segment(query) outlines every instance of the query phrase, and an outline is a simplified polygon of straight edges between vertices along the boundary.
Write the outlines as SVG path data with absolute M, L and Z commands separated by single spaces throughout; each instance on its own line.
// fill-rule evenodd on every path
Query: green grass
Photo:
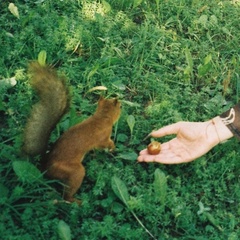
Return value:
M 239 21 L 240 1 L 193 0 L 143 1 L 112 0 L 104 1 L 71 0 L 61 1 L 45 0 L 39 1 L 19 0 L 14 2 L 18 9 L 19 19 L 9 12 L 7 1 L 0 1 L 0 44 L 0 197 L 0 235 L 9 240 L 32 239 L 148 239 L 218 240 L 222 239 L 239 240 L 240 230 L 239 220 L 240 216 L 240 160 L 239 143 L 235 138 L 217 147 L 192 163 L 173 166 L 154 164 L 140 164 L 136 162 L 137 153 L 149 143 L 142 140 L 151 130 L 180 120 L 193 121 L 204 121 L 221 113 L 239 100 L 240 86 L 239 70 L 240 54 L 239 42 L 240 36 Z M 54 199 L 61 200 L 61 193 L 56 190 L 59 185 L 43 177 L 35 167 L 38 163 L 38 158 L 26 159 L 20 152 L 23 128 L 35 97 L 29 85 L 26 70 L 28 62 L 36 58 L 41 50 L 47 51 L 47 61 L 68 77 L 72 93 L 72 104 L 70 112 L 60 122 L 50 138 L 52 142 L 70 126 L 90 115 L 94 111 L 99 92 L 87 92 L 92 88 L 98 86 L 106 86 L 109 90 L 104 94 L 109 97 L 118 96 L 124 104 L 121 117 L 113 132 L 116 148 L 115 153 L 99 152 L 91 152 L 84 159 L 87 173 L 82 186 L 76 195 L 84 201 L 80 208 L 74 204 L 53 204 Z

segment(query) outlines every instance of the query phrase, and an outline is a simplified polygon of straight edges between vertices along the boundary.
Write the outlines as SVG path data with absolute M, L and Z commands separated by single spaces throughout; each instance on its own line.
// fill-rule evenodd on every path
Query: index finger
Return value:
M 161 137 L 169 135 L 176 134 L 178 133 L 181 127 L 182 123 L 183 122 L 177 122 L 179 123 L 175 123 L 161 128 L 157 130 L 152 132 L 151 135 L 153 137 Z

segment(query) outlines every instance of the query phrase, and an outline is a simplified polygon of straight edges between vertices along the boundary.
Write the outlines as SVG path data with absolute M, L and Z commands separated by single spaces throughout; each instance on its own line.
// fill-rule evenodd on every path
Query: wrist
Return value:
M 227 140 L 232 137 L 233 137 L 233 134 L 229 129 L 223 122 L 219 116 L 216 117 L 211 120 L 211 121 L 215 128 L 216 133 L 219 139 L 219 143 L 221 143 Z

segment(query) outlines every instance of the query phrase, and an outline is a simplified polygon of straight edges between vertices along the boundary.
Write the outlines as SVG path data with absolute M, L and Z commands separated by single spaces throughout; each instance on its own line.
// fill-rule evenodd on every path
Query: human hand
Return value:
M 158 130 L 151 133 L 151 137 L 161 137 L 173 134 L 177 136 L 168 142 L 161 144 L 161 152 L 157 155 L 152 155 L 148 154 L 147 149 L 142 150 L 138 158 L 138 162 L 156 162 L 166 164 L 174 164 L 190 162 L 206 153 L 216 145 L 222 141 L 226 140 L 234 135 L 231 132 L 222 122 L 219 117 L 213 118 L 217 121 L 210 120 L 205 122 L 179 122 L 162 128 Z

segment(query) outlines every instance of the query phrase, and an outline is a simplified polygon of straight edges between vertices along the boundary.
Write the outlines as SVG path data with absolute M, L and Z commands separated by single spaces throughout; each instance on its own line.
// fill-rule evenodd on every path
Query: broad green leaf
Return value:
M 208 55 L 204 58 L 204 64 L 205 64 L 209 63 L 212 59 L 212 55 L 210 54 Z
M 199 22 L 202 26 L 206 27 L 206 26 L 208 22 L 208 16 L 206 15 L 201 15 L 198 20 L 198 24 Z
M 133 7 L 134 8 L 138 7 L 142 2 L 142 0 L 134 0 Z
M 121 82 L 123 81 L 116 81 L 113 83 L 111 84 L 116 88 L 121 91 L 124 91 L 126 89 L 126 85 Z
M 14 38 L 14 35 L 12 33 L 8 32 L 6 32 L 6 36 L 13 38 Z
M 115 213 L 119 213 L 123 211 L 124 207 L 125 206 L 120 203 L 116 202 L 114 202 L 112 208 L 113 212 Z
M 205 57 L 203 63 L 204 61 L 204 64 L 200 64 L 198 67 L 198 74 L 199 76 L 203 76 L 207 73 L 209 72 L 209 71 L 212 67 L 211 61 L 212 59 L 212 55 L 210 54 Z
M 223 230 L 219 224 L 219 222 L 216 218 L 215 219 L 213 215 L 208 212 L 204 212 L 204 215 L 206 215 L 208 220 L 209 220 L 212 225 L 213 223 L 213 227 L 214 225 L 218 230 L 223 231 Z
M 128 207 L 128 202 L 130 198 L 130 196 L 128 192 L 128 190 L 124 182 L 119 178 L 115 176 L 114 175 L 111 179 L 111 186 L 114 192 L 121 201 Z
M 198 67 L 198 74 L 199 76 L 203 76 L 208 73 L 211 69 L 212 68 L 212 64 L 210 63 L 209 63 L 202 65 L 201 63 Z
M 122 153 L 118 154 L 117 158 L 120 158 L 126 160 L 131 160 L 136 161 L 138 155 L 134 152 L 133 151 L 131 152 Z
M 134 212 L 135 211 L 131 210 L 128 203 L 130 199 L 130 196 L 128 192 L 127 188 L 125 184 L 122 180 L 115 176 L 111 178 L 111 185 L 114 192 L 117 196 L 128 208 L 138 222 L 145 231 L 154 239 L 156 238 L 151 234 L 151 233 L 144 225 L 137 216 Z
M 61 220 L 60 220 L 58 224 L 58 233 L 61 240 L 69 240 L 73 239 L 71 237 L 71 230 L 69 226 L 65 221 Z
M 222 31 L 227 35 L 232 36 L 231 32 L 225 27 L 222 27 Z
M 38 55 L 38 62 L 41 66 L 45 66 L 46 64 L 46 62 L 47 54 L 45 50 L 44 50 L 40 51 L 40 53 Z
M 158 201 L 163 205 L 165 205 L 167 192 L 167 180 L 165 175 L 160 169 L 156 169 L 154 173 L 154 180 L 153 185 L 155 193 L 155 196 Z
M 121 102 L 128 105 L 132 107 L 139 107 L 142 106 L 138 103 L 134 103 L 129 101 L 123 100 Z
M 40 4 L 44 2 L 46 0 L 38 0 L 34 2 L 36 4 Z
M 212 25 L 217 25 L 218 24 L 218 20 L 216 16 L 215 15 L 211 15 L 209 20 Z
M 19 19 L 20 18 L 19 14 L 18 9 L 13 3 L 9 3 L 9 4 L 8 8 L 11 13 L 16 17 Z
M 118 134 L 117 135 L 117 141 L 123 143 L 127 141 L 128 137 L 126 134 L 120 133 Z
M 134 126 L 135 124 L 135 119 L 133 115 L 128 115 L 127 120 L 127 122 L 131 132 L 131 136 L 132 135 Z
M 32 164 L 28 162 L 24 161 L 14 161 L 13 164 L 13 169 L 16 174 L 22 182 L 26 182 L 31 183 L 42 177 L 42 175 L 38 168 L 36 167 Z
M 107 1 L 103 0 L 102 1 L 102 3 L 104 8 L 106 12 L 110 12 L 111 10 L 111 6 Z

